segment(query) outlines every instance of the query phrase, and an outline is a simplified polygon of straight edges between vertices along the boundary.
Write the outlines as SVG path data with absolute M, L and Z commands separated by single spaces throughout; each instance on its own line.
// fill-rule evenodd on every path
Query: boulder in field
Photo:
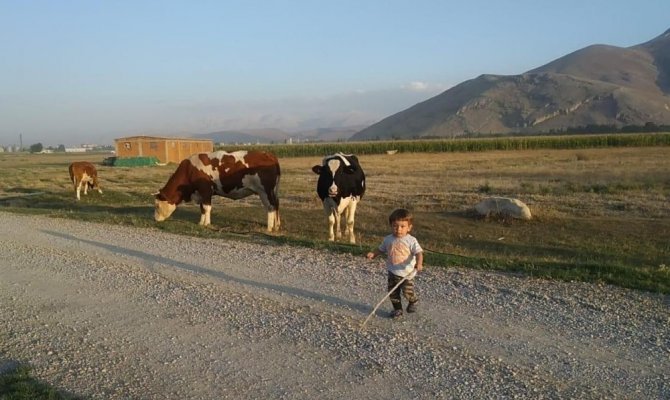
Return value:
M 505 217 L 526 220 L 531 220 L 531 213 L 529 207 L 518 199 L 502 197 L 489 197 L 484 199 L 474 207 L 479 215 L 487 217 L 492 216 Z

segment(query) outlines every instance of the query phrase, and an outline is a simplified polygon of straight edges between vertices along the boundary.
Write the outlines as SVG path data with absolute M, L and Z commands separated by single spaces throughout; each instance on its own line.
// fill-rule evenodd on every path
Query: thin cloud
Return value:
M 413 81 L 415 82 L 410 82 L 407 86 L 406 84 L 406 89 L 413 91 L 425 91 L 427 90 L 429 86 L 427 83 L 418 81 Z
M 401 88 L 408 91 L 415 92 L 430 92 L 435 93 L 443 91 L 449 88 L 445 85 L 441 84 L 433 84 L 421 81 L 413 81 L 401 87 Z

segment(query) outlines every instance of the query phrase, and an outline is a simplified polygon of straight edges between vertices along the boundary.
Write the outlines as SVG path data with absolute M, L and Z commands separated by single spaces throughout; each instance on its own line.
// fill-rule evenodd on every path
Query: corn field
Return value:
M 499 150 L 571 149 L 601 148 L 612 147 L 642 147 L 665 146 L 670 145 L 670 133 L 648 134 L 619 134 L 516 137 L 452 139 L 426 140 L 400 140 L 365 142 L 304 143 L 300 144 L 267 144 L 234 146 L 230 145 L 223 146 L 219 149 L 230 151 L 242 149 L 252 150 L 266 150 L 272 152 L 279 157 L 303 157 L 322 156 L 339 152 L 350 154 L 364 155 L 383 154 L 390 150 L 405 153 L 477 152 Z

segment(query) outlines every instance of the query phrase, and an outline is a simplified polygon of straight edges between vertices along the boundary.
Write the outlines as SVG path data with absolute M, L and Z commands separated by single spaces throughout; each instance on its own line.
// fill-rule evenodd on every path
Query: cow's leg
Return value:
M 336 240 L 340 240 L 342 236 L 341 227 L 341 214 L 338 212 L 334 214 L 335 220 L 335 238 Z
M 334 241 L 335 239 L 335 233 L 334 228 L 336 220 L 336 212 L 332 212 L 329 216 L 328 218 L 329 224 L 329 241 Z
M 346 233 L 349 237 L 349 241 L 351 244 L 355 244 L 354 224 L 355 222 L 355 213 L 357 205 L 357 201 L 353 198 L 351 202 L 347 208 L 346 215 Z
M 350 209 L 350 205 L 348 205 L 343 211 L 343 217 L 344 219 L 343 224 L 344 232 L 344 236 L 348 237 L 349 235 L 349 225 L 348 220 L 349 222 Z
M 206 204 L 202 203 L 200 206 L 201 210 L 201 216 L 199 224 L 205 226 L 207 226 L 211 224 L 211 208 L 212 208 L 211 204 Z
M 342 198 L 337 208 L 336 215 L 336 237 L 338 240 L 342 238 L 342 229 L 340 229 L 345 227 L 344 223 L 349 220 L 349 208 L 351 204 L 352 198 L 348 197 L 349 198 Z M 347 226 L 347 230 L 344 234 L 348 234 L 348 224 Z M 340 221 L 342 217 L 344 217 L 344 221 Z
M 79 182 L 75 184 L 76 194 L 76 196 L 77 200 L 80 200 L 80 194 L 82 183 L 82 181 L 79 181 Z
M 263 205 L 267 211 L 267 231 L 270 232 L 274 231 L 278 231 L 280 226 L 279 214 L 276 205 L 272 204 L 272 201 L 264 191 L 258 193 Z M 275 202 L 277 202 L 276 199 L 275 197 Z
M 268 232 L 277 231 L 279 230 L 280 223 L 279 219 L 279 215 L 277 211 L 273 210 L 274 211 L 268 211 L 267 216 L 267 230 Z
M 87 195 L 88 183 L 88 181 L 86 181 L 82 180 L 80 183 L 81 186 L 83 183 L 84 195 Z
M 211 208 L 212 208 L 211 204 L 207 204 L 201 203 L 200 205 L 201 215 L 199 224 L 205 226 L 207 226 L 211 224 Z
M 205 206 L 204 204 L 205 214 L 205 226 L 211 225 L 211 211 L 212 207 L 211 204 L 206 204 Z
M 337 214 L 337 206 L 335 202 L 330 198 L 323 199 L 324 212 L 328 219 L 329 227 L 329 241 L 334 241 L 335 239 L 334 229 L 335 221 L 335 214 Z
M 199 224 L 205 226 L 211 225 L 211 220 L 212 196 L 213 194 L 211 188 L 205 185 L 202 185 L 190 196 L 194 199 L 198 199 L 200 204 L 201 217 Z

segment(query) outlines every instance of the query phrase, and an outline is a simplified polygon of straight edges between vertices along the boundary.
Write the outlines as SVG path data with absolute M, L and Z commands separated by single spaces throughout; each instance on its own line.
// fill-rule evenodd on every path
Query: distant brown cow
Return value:
M 102 194 L 98 180 L 97 171 L 94 165 L 89 162 L 84 161 L 80 162 L 73 162 L 69 167 L 69 175 L 75 189 L 77 200 L 80 200 L 80 192 L 83 184 L 84 193 L 86 195 L 89 187 L 96 190 Z

